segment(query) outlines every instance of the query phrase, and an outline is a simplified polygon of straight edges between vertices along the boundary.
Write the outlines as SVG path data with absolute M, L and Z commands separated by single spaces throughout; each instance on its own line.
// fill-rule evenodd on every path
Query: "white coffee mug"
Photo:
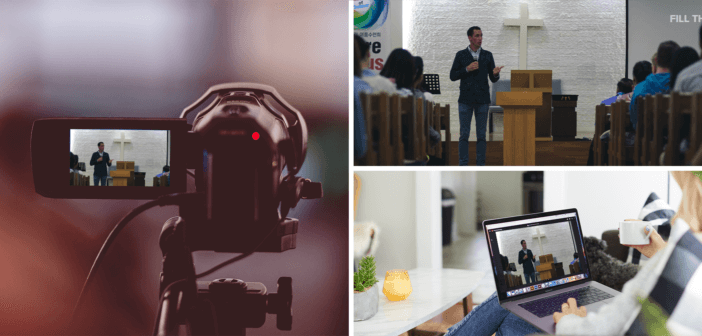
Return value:
M 624 245 L 646 245 L 650 243 L 650 237 L 653 231 L 653 227 L 648 222 L 640 221 L 620 221 L 619 224 L 619 231 L 620 243 Z M 649 228 L 648 234 L 646 234 L 645 228 Z

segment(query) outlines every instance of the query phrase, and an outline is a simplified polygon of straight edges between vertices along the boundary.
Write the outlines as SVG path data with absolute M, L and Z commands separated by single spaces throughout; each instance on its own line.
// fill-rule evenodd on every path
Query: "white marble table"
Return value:
M 484 276 L 486 272 L 452 269 L 437 269 L 419 268 L 408 271 L 412 287 L 412 293 L 406 300 L 395 302 L 389 301 L 382 292 L 382 286 L 384 279 L 380 278 L 379 283 L 380 306 L 377 314 L 367 321 L 353 322 L 354 335 L 373 336 L 397 336 L 419 325 L 440 314 L 458 302 L 465 298 L 475 290 Z

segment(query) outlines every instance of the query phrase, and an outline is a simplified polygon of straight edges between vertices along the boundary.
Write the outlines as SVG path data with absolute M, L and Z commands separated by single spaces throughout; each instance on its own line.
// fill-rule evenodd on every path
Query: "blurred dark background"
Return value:
M 293 277 L 293 331 L 285 332 L 276 329 L 274 316 L 269 315 L 263 328 L 247 330 L 250 334 L 295 335 L 348 334 L 348 4 L 343 1 L 176 1 L 143 3 L 139 1 L 33 1 L 0 3 L 0 204 L 0 334 L 57 334 L 68 319 L 84 279 L 105 237 L 121 217 L 144 201 L 118 200 L 62 200 L 42 198 L 33 191 L 29 142 L 33 120 L 49 117 L 175 117 L 214 84 L 242 81 L 262 83 L 275 87 L 285 99 L 302 112 L 309 126 L 309 150 L 300 176 L 323 182 L 324 199 L 303 201 L 289 215 L 301 219 L 296 249 L 279 254 L 259 253 L 204 278 L 232 277 L 263 283 L 273 292 L 279 276 Z M 178 212 L 175 207 L 154 208 L 137 217 L 119 236 L 103 263 L 86 298 L 86 330 L 92 334 L 151 334 L 156 312 L 161 255 L 157 240 L 164 221 Z M 202 272 L 234 255 L 199 251 L 195 255 L 196 272 Z M 47 161 L 33 164 L 65 166 L 63 159 L 53 162 L 47 152 Z

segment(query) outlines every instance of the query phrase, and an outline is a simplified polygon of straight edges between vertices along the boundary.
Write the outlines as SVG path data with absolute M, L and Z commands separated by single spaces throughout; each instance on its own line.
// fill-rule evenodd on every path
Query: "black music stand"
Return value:
M 422 89 L 426 92 L 430 92 L 432 94 L 436 95 L 441 94 L 440 89 L 439 74 L 424 74 L 424 78 L 421 84 Z

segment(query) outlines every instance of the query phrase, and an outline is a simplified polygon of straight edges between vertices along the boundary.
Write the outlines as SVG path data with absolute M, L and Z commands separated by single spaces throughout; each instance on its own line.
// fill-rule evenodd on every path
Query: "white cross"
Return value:
M 520 19 L 504 19 L 504 26 L 520 26 L 520 41 L 519 64 L 519 70 L 526 70 L 527 40 L 527 27 L 533 26 L 538 27 L 543 26 L 543 19 L 528 19 L 528 9 L 527 4 L 522 3 L 520 9 Z
M 541 254 L 539 255 L 543 255 L 544 253 L 544 252 L 541 239 L 544 238 L 546 238 L 545 233 L 542 233 L 540 229 L 541 228 L 536 228 L 536 229 L 533 235 L 532 236 L 533 239 L 538 239 L 539 241 L 540 250 Z
M 124 145 L 125 143 L 129 143 L 132 141 L 129 139 L 125 139 L 125 135 L 124 132 L 121 132 L 121 137 L 117 139 L 114 139 L 114 142 L 120 142 L 121 147 L 120 150 L 120 161 L 124 161 L 124 156 L 123 158 L 124 150 Z

